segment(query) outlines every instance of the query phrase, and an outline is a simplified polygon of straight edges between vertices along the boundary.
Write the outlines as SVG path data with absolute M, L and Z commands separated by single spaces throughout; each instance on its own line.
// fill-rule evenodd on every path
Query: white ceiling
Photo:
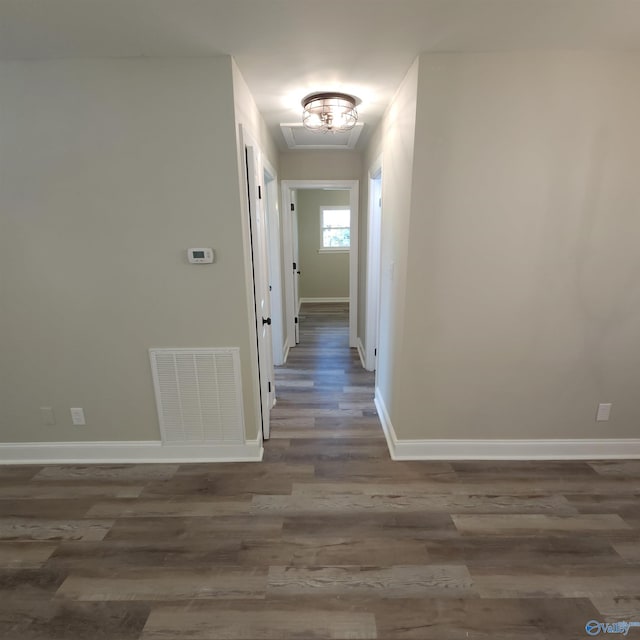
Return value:
M 367 132 L 375 124 L 417 53 L 425 51 L 474 51 L 540 49 L 593 49 L 640 50 L 640 0 L 166 0 L 0 0 L 0 59 L 85 57 L 198 56 L 229 54 L 235 58 L 276 141 L 286 148 L 278 123 L 298 121 L 301 97 L 313 91 L 333 89 L 352 93 L 363 100 L 358 112 Z

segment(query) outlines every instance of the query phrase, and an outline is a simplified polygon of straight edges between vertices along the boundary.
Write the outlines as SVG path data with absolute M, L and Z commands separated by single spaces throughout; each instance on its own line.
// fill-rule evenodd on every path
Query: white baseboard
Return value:
M 640 458 L 640 439 L 486 439 L 482 440 L 444 439 L 401 440 L 397 437 L 381 394 L 376 387 L 375 402 L 385 435 L 392 460 L 567 460 L 622 459 Z
M 365 350 L 360 337 L 358 337 L 356 346 L 361 362 L 363 368 L 366 369 L 366 361 Z
M 393 460 L 397 460 L 396 453 L 396 445 L 397 439 L 385 404 L 379 389 L 376 385 L 374 396 L 374 401 L 387 443 L 390 455 Z
M 350 300 L 349 297 L 306 297 L 304 298 L 300 298 L 300 304 L 305 303 L 341 303 L 346 302 L 347 304 Z
M 0 465 L 29 464 L 108 464 L 131 463 L 172 463 L 209 462 L 258 462 L 262 460 L 263 452 L 262 440 L 261 436 L 254 440 L 239 444 L 164 444 L 159 441 L 79 442 L 0 443 Z

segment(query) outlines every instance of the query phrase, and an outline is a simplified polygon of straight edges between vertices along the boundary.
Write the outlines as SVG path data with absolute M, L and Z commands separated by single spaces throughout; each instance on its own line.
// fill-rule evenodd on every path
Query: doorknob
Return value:
M 262 320 L 262 324 L 265 325 L 265 324 L 270 325 L 272 324 L 272 321 L 270 317 L 266 318 L 263 317 Z

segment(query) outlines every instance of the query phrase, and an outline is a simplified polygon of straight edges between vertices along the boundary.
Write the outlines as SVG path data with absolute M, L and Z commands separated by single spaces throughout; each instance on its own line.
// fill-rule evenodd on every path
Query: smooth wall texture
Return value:
M 406 311 L 401 362 L 394 369 L 398 403 L 393 405 L 393 423 L 399 438 L 637 438 L 640 419 L 638 384 L 640 377 L 640 179 L 640 55 L 559 52 L 421 55 L 420 59 L 418 105 L 408 258 Z M 598 402 L 613 402 L 610 423 L 595 422 Z M 383 216 L 389 215 L 385 191 Z
M 350 191 L 343 190 L 297 189 L 299 253 L 301 272 L 299 297 L 306 298 L 349 297 L 349 252 L 319 252 L 321 239 L 320 226 L 320 209 L 322 205 L 334 206 L 343 205 L 349 209 Z
M 397 427 L 399 385 L 403 383 L 400 372 L 406 365 L 403 359 L 405 301 L 409 294 L 407 290 L 407 254 L 409 242 L 409 223 L 410 219 L 418 84 L 418 59 L 408 71 L 365 150 L 364 161 L 364 172 L 361 178 L 365 203 L 367 203 L 368 169 L 382 152 L 383 160 L 381 258 L 379 338 L 376 383 L 393 423 Z M 361 228 L 361 248 L 360 273 L 366 273 L 366 223 Z M 361 301 L 358 317 L 364 317 L 366 310 L 366 296 Z M 364 212 L 360 220 L 367 219 Z M 366 205 L 361 209 L 366 212 Z
M 233 83 L 236 124 L 245 128 L 259 145 L 268 163 L 274 171 L 278 172 L 279 164 L 279 153 L 275 142 L 271 136 L 264 120 L 259 112 L 254 99 L 235 61 L 232 60 Z
M 360 180 L 362 171 L 362 154 L 356 151 L 338 150 L 316 150 L 304 151 L 298 150 L 296 151 L 281 152 L 279 157 L 280 167 L 280 179 L 285 180 Z
M 156 440 L 159 436 L 148 354 L 149 347 L 240 347 L 245 391 L 245 416 L 248 437 L 256 436 L 256 409 L 248 391 L 253 385 L 251 360 L 255 344 L 250 340 L 237 165 L 231 58 L 225 57 L 203 60 L 112 60 L 13 62 L 0 64 L 1 105 L 0 112 L 0 301 L 0 441 Z M 203 266 L 187 264 L 185 248 L 211 245 L 216 251 L 216 264 Z M 71 427 L 69 407 L 84 407 L 88 426 Z M 42 426 L 40 406 L 53 406 L 57 425 Z

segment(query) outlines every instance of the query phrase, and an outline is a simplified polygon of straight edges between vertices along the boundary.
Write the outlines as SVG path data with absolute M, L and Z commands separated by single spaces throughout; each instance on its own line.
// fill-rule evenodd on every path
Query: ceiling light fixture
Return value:
M 349 131 L 356 125 L 358 118 L 356 107 L 360 102 L 357 98 L 343 93 L 327 92 L 325 93 L 314 93 L 307 96 L 301 101 L 304 110 L 302 119 L 304 127 L 315 132 L 331 132 L 335 133 Z

